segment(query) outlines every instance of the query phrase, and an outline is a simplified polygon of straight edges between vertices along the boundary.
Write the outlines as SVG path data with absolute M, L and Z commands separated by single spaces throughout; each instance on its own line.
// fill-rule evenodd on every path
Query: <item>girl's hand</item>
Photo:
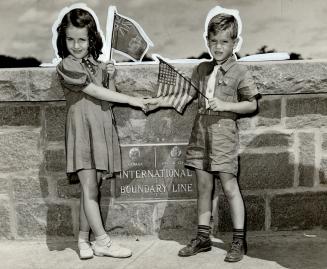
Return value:
M 160 97 L 158 98 L 156 98 L 144 99 L 146 103 L 147 109 L 146 113 L 147 112 L 149 112 L 155 110 L 161 106 L 162 106 L 162 98 Z
M 135 97 L 130 97 L 129 101 L 129 105 L 137 107 L 139 107 L 144 111 L 142 112 L 147 113 L 148 111 L 148 104 L 156 104 L 156 101 L 151 99 L 146 99 Z
M 109 79 L 115 78 L 114 77 L 116 73 L 116 69 L 113 61 L 108 61 L 110 62 L 106 63 L 106 68 L 107 72 L 109 75 Z
M 210 108 L 214 111 L 227 111 L 229 110 L 228 105 L 230 103 L 219 100 L 221 99 L 215 98 L 209 98 L 209 104 Z

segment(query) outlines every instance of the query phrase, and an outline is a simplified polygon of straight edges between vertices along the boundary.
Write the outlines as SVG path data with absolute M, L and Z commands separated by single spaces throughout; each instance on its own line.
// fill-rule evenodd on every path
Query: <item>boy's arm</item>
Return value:
M 213 99 L 209 99 L 209 104 L 211 109 L 215 111 L 226 111 L 233 112 L 239 114 L 247 114 L 256 111 L 257 107 L 257 101 L 254 97 L 253 100 L 247 101 L 243 101 L 235 103 L 231 102 L 225 102 L 217 98 L 211 98 Z
M 238 92 L 239 102 L 234 103 L 232 102 L 224 102 L 217 98 L 213 98 L 209 100 L 210 107 L 215 111 L 227 111 L 234 112 L 240 114 L 247 114 L 256 111 L 257 107 L 257 99 L 260 95 L 257 88 L 255 83 L 249 71 L 245 68 L 243 70 L 243 74 L 238 86 Z

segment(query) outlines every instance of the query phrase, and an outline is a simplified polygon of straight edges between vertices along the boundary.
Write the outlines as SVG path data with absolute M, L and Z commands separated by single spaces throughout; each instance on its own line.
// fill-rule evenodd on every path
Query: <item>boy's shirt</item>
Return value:
M 212 96 L 226 102 L 230 102 L 251 101 L 259 94 L 254 81 L 246 66 L 238 64 L 234 56 L 231 56 L 227 61 L 222 64 L 217 72 L 214 91 Z M 210 62 L 203 62 L 194 68 L 192 76 L 192 83 L 206 96 L 208 95 L 207 91 L 208 81 L 212 72 L 213 72 L 215 65 L 215 60 Z M 199 113 L 205 113 L 209 110 L 206 107 L 206 99 L 202 95 L 198 95 Z M 192 93 L 195 98 L 196 92 L 194 90 Z

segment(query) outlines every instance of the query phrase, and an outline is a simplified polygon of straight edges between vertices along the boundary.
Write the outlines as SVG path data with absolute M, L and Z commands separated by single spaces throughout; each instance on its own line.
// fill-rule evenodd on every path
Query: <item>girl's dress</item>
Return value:
M 84 93 L 82 90 L 91 82 L 99 86 L 103 86 L 107 80 L 107 74 L 105 64 L 98 62 L 91 55 L 82 59 L 77 59 L 70 55 L 60 62 L 57 67 L 57 71 L 66 99 L 67 107 L 66 130 L 66 171 L 69 176 L 73 175 L 78 171 L 82 169 L 93 169 L 105 171 L 109 173 L 117 172 L 121 170 L 121 156 L 117 132 L 115 126 L 110 102 L 100 100 Z

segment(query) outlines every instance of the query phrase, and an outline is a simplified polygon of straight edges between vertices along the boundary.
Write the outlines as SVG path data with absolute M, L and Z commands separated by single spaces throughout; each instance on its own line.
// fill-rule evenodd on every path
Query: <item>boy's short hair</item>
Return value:
M 212 18 L 209 23 L 208 25 L 208 29 L 207 33 L 208 37 L 212 34 L 216 35 L 218 32 L 223 31 L 229 29 L 230 31 L 231 37 L 232 39 L 236 39 L 238 35 L 238 24 L 236 18 L 232 15 L 227 14 L 223 13 L 220 13 Z

